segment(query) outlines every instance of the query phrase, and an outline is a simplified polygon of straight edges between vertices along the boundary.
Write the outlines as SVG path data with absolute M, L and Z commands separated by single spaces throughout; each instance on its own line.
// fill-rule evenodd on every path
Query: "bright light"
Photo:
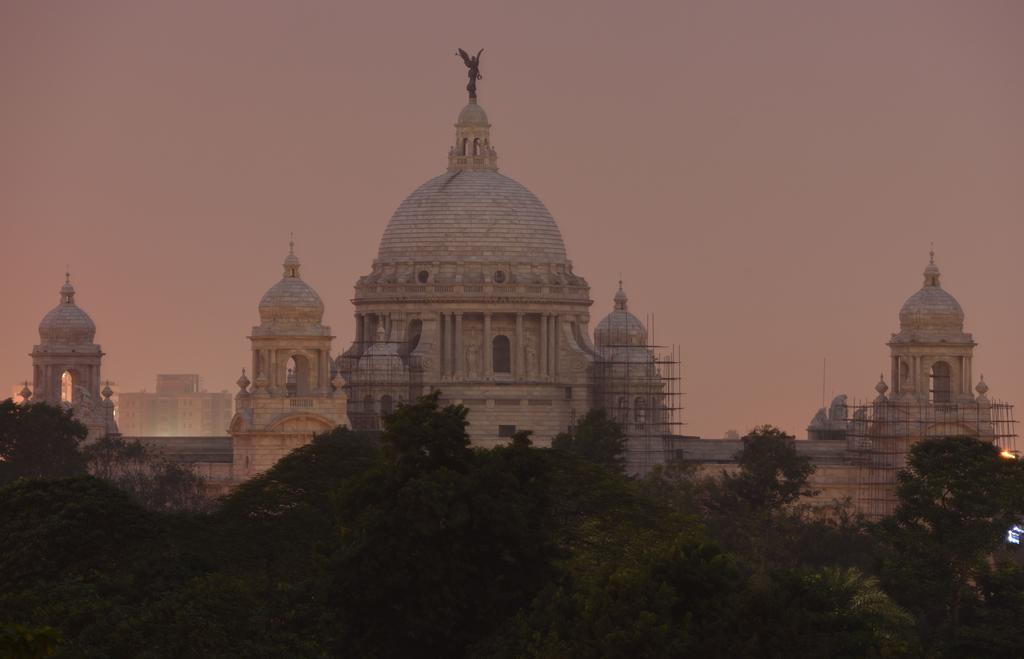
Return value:
M 1007 533 L 1006 539 L 1008 543 L 1018 545 L 1021 543 L 1021 537 L 1024 533 L 1024 529 L 1019 525 L 1014 525 Z
M 1005 459 L 1017 459 L 1018 456 L 1014 453 L 1006 449 L 1005 449 L 1000 452 L 1000 456 Z

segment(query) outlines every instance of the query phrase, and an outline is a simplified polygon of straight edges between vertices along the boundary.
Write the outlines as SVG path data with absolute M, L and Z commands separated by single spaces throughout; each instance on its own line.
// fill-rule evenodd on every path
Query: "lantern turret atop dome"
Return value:
M 278 333 L 284 331 L 290 334 L 320 333 L 324 307 L 323 303 L 316 291 L 300 278 L 300 262 L 294 251 L 294 241 L 289 244 L 289 253 L 283 263 L 283 278 L 265 293 L 259 304 L 259 312 L 261 323 L 260 329 Z
M 934 259 L 934 251 L 931 251 L 928 265 L 923 272 L 924 280 L 922 288 L 906 300 L 899 313 L 900 331 L 893 339 L 898 340 L 928 340 L 962 342 L 972 342 L 971 336 L 963 331 L 965 314 L 958 301 L 948 292 L 942 288 L 940 281 L 941 273 Z
M 490 143 L 490 124 L 486 113 L 473 97 L 461 111 L 455 126 L 456 130 L 455 143 L 449 150 L 449 171 L 483 170 L 488 171 L 497 171 L 497 152 Z

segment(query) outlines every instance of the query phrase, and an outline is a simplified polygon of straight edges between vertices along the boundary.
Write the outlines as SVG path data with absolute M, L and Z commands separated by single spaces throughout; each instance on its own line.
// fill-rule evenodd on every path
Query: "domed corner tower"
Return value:
M 70 273 L 65 273 L 65 282 L 60 291 L 60 302 L 44 316 L 38 327 L 40 343 L 34 346 L 31 355 L 33 366 L 33 385 L 31 401 L 72 407 L 76 418 L 88 427 L 87 441 L 92 441 L 117 431 L 109 387 L 101 388 L 101 364 L 104 354 L 98 344 L 94 343 L 96 327 L 89 315 L 74 302 L 76 292 L 70 281 Z
M 228 429 L 233 441 L 233 481 L 240 482 L 268 469 L 289 452 L 310 442 L 314 435 L 347 423 L 345 398 L 338 377 L 332 380 L 331 335 L 330 328 L 322 324 L 324 306 L 316 291 L 301 279 L 299 258 L 294 254 L 294 243 L 290 243 L 282 279 L 269 289 L 259 303 L 260 325 L 253 327 L 250 337 L 252 353 L 251 380 L 244 370 L 238 381 L 239 391 L 236 397 L 236 412 Z
M 533 430 L 536 443 L 545 444 L 591 407 L 587 376 L 595 355 L 589 338 L 589 284 L 573 272 L 558 226 L 543 203 L 521 184 L 499 172 L 486 112 L 472 97 L 455 123 L 455 143 L 449 150 L 447 171 L 421 185 L 400 204 L 385 229 L 371 271 L 355 284 L 356 341 L 337 361 L 348 393 L 349 415 L 355 428 L 377 429 L 381 413 L 398 404 L 439 388 L 445 401 L 467 406 L 473 444 L 489 446 L 506 441 L 517 430 Z
M 969 436 L 991 442 L 1007 451 L 1016 451 L 1012 404 L 988 399 L 988 386 L 982 377 L 972 391 L 972 361 L 975 342 L 971 334 L 964 332 L 964 312 L 956 299 L 941 286 L 939 269 L 935 263 L 933 251 L 925 271 L 923 287 L 908 298 L 899 312 L 900 331 L 892 335 L 888 344 L 891 355 L 891 389 L 882 377 L 875 387 L 878 396 L 868 404 L 848 404 L 845 395 L 836 398 L 827 419 L 821 409 L 808 429 L 812 439 L 816 430 L 826 429 L 832 431 L 822 438 L 844 438 L 857 473 L 852 485 L 855 502 L 860 512 L 873 519 L 892 514 L 896 504 L 897 472 L 906 465 L 907 454 L 916 442 L 930 437 Z
M 593 368 L 593 383 L 594 405 L 603 407 L 609 416 L 618 422 L 627 436 L 626 469 L 630 474 L 645 474 L 655 465 L 665 463 L 670 457 L 670 436 L 674 433 L 673 379 L 675 360 L 659 358 L 649 343 L 647 327 L 628 309 L 628 298 L 620 283 L 615 295 L 613 309 L 594 328 L 594 342 L 597 356 Z M 670 372 L 662 374 L 662 366 Z

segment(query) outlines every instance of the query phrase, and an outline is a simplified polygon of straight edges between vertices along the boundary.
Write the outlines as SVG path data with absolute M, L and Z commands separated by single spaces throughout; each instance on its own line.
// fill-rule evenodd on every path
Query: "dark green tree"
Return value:
M 0 402 L 0 486 L 21 478 L 58 478 L 86 474 L 86 462 L 78 447 L 86 437 L 88 432 L 85 426 L 73 418 L 71 410 L 40 403 L 23 405 L 15 404 L 11 398 Z
M 410 404 L 399 405 L 396 410 L 384 416 L 384 430 L 380 439 L 387 458 L 402 472 L 413 474 L 442 467 L 458 471 L 464 469 L 469 453 L 469 437 L 466 431 L 468 409 L 460 405 L 439 408 L 440 391 L 435 391 Z
M 984 598 L 979 590 L 994 554 L 1001 546 L 1010 527 L 1024 518 L 1024 462 L 1001 457 L 1000 449 L 988 442 L 968 437 L 944 437 L 922 440 L 912 447 L 907 460 L 907 467 L 898 474 L 898 505 L 892 518 L 884 521 L 879 530 L 891 550 L 885 572 L 887 584 L 920 618 L 933 637 L 955 646 L 961 624 L 961 612 L 965 606 L 974 607 Z
M 135 441 L 128 441 L 118 437 L 104 437 L 86 446 L 82 450 L 88 462 L 88 469 L 91 474 L 106 481 L 127 492 L 147 509 L 171 511 L 199 511 L 209 507 L 209 500 L 204 490 L 204 480 L 187 466 L 175 462 Z
M 794 437 L 771 425 L 761 425 L 742 438 L 743 448 L 734 456 L 740 468 L 736 474 L 722 473 L 722 485 L 727 495 L 733 497 L 752 511 L 775 510 L 792 503 L 801 497 L 811 496 L 816 493 L 808 486 L 808 482 L 815 469 L 810 459 L 799 455 L 794 444 Z
M 595 408 L 582 417 L 570 431 L 558 434 L 552 441 L 551 448 L 568 453 L 588 462 L 600 465 L 620 473 L 624 471 L 626 463 L 625 458 L 627 439 L 620 424 L 609 417 L 604 409 Z

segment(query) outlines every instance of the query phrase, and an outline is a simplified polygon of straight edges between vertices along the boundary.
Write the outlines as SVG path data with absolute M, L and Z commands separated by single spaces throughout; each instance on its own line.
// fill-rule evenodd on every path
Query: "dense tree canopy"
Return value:
M 0 650 L 31 656 L 102 657 L 326 657 L 796 657 L 1017 656 L 1016 628 L 1024 607 L 1024 575 L 1001 542 L 1007 525 L 1024 517 L 1020 463 L 1000 459 L 990 445 L 964 438 L 927 440 L 916 445 L 900 482 L 898 514 L 878 525 L 864 523 L 840 504 L 824 512 L 801 503 L 811 468 L 794 450 L 791 437 L 766 425 L 747 435 L 735 474 L 713 474 L 678 460 L 637 479 L 621 474 L 621 430 L 601 414 L 588 415 L 552 449 L 534 447 L 526 430 L 506 446 L 485 450 L 469 447 L 465 407 L 440 405 L 436 393 L 386 414 L 380 436 L 338 428 L 280 460 L 275 467 L 235 489 L 209 511 L 153 504 L 105 471 L 138 457 L 136 447 L 108 441 L 92 451 L 95 471 L 109 478 L 21 479 L 0 489 Z
M 582 417 L 569 432 L 561 433 L 552 440 L 552 448 L 566 452 L 588 462 L 600 465 L 618 472 L 623 472 L 625 468 L 625 454 L 627 446 L 626 436 L 620 424 L 608 416 L 604 409 L 595 408 Z
M 0 402 L 0 485 L 22 478 L 52 478 L 82 474 L 86 473 L 86 459 L 78 449 L 88 432 L 85 426 L 73 418 L 71 410 L 40 403 L 32 404 L 15 404 L 11 398 Z

